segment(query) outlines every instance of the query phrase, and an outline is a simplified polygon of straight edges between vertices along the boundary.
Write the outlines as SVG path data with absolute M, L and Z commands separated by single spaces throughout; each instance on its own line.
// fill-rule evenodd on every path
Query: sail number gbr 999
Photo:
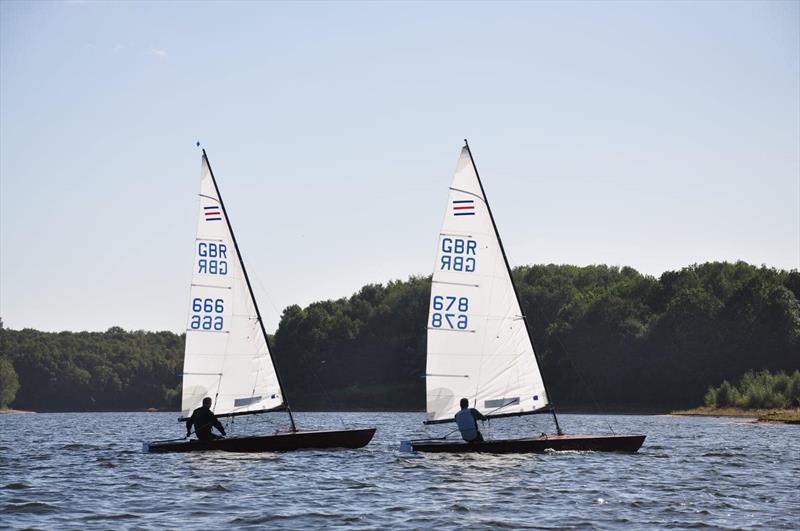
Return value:
M 224 300 L 220 298 L 198 298 L 192 299 L 192 313 L 190 321 L 190 328 L 193 330 L 222 331 L 224 327 Z
M 467 330 L 468 324 L 469 297 L 441 296 L 434 296 L 432 300 L 431 327 L 436 328 Z

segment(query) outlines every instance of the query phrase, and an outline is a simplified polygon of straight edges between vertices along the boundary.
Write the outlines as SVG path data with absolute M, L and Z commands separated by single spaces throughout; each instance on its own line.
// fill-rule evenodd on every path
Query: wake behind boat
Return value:
M 370 443 L 376 428 L 310 431 L 298 431 L 273 360 L 268 338 L 227 212 L 206 154 L 203 149 L 201 177 L 200 208 L 197 230 L 189 316 L 186 332 L 182 394 L 181 421 L 186 421 L 206 397 L 210 397 L 217 418 L 256 414 L 285 410 L 288 414 L 292 430 L 286 433 L 207 440 L 175 440 L 144 443 L 143 451 L 152 453 L 218 450 L 240 452 L 285 451 L 312 448 L 358 448 Z
M 432 280 L 427 337 L 426 391 L 427 395 L 427 424 L 453 422 L 462 396 L 488 419 L 544 413 L 552 415 L 557 434 L 538 437 L 470 442 L 449 440 L 445 438 L 402 441 L 401 450 L 423 452 L 457 452 L 523 453 L 567 450 L 637 452 L 646 435 L 564 435 L 559 425 L 557 415 L 542 375 L 502 242 L 469 148 L 465 141 L 451 186 L 445 218 L 439 237 L 436 262 Z

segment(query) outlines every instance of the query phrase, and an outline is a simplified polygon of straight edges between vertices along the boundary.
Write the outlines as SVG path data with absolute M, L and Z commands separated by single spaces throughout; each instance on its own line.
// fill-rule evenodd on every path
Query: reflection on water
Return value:
M 649 416 L 559 416 L 568 433 L 608 433 L 608 423 L 619 432 L 641 432 L 649 435 L 641 451 L 634 455 L 579 453 L 535 455 L 484 455 L 408 454 L 398 452 L 400 440 L 448 433 L 452 425 L 422 426 L 423 413 L 297 413 L 299 426 L 309 429 L 378 426 L 373 443 L 361 450 L 309 451 L 281 454 L 141 454 L 141 440 L 180 437 L 183 433 L 174 413 L 67 414 L 5 415 L 0 433 L 0 522 L 6 526 L 50 528 L 207 528 L 218 526 L 298 529 L 319 527 L 436 529 L 515 528 L 667 528 L 706 527 L 791 529 L 800 521 L 800 429 L 796 426 L 757 424 L 742 420 Z M 495 438 L 524 436 L 552 430 L 549 418 L 534 416 L 493 421 L 483 432 Z M 277 414 L 238 421 L 230 428 L 236 433 L 267 433 L 286 427 L 285 415 Z

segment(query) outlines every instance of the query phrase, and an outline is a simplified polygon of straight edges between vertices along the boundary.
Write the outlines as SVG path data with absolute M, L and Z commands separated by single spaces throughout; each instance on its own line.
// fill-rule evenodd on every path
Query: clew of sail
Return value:
M 224 209 L 206 157 L 202 157 L 200 196 L 200 208 L 194 252 L 194 260 L 186 337 L 181 412 L 183 417 L 189 416 L 194 408 L 200 407 L 203 397 L 210 396 L 214 402 L 212 407 L 217 415 L 241 414 L 281 408 L 284 401 L 267 342 Z
M 451 421 L 460 408 L 459 402 L 462 397 L 468 398 L 471 406 L 490 416 L 504 416 L 530 413 L 547 408 L 548 399 L 533 348 L 491 214 L 468 148 L 462 149 L 450 190 L 446 212 L 439 237 L 432 283 L 428 321 L 426 382 L 427 402 L 427 422 Z

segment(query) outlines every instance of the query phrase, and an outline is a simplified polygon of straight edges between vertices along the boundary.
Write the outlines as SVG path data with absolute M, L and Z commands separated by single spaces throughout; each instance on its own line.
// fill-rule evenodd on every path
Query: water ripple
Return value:
M 22 502 L 10 503 L 1 508 L 0 509 L 0 513 L 17 513 L 38 514 L 42 514 L 57 511 L 58 508 L 47 503 L 31 501 L 32 502 Z
M 449 432 L 449 426 L 421 427 L 422 413 L 297 414 L 301 427 L 339 428 L 343 419 L 350 425 L 376 425 L 379 429 L 372 444 L 362 450 L 310 451 L 282 454 L 228 454 L 224 453 L 145 455 L 140 452 L 142 438 L 173 438 L 180 430 L 172 413 L 160 414 L 46 414 L 5 416 L 0 438 L 0 512 L 3 525 L 12 528 L 63 528 L 108 529 L 207 528 L 216 527 L 290 529 L 525 529 L 670 529 L 674 528 L 795 529 L 800 518 L 798 427 L 662 416 L 626 416 L 614 417 L 563 415 L 562 423 L 572 432 L 603 432 L 608 421 L 619 431 L 642 431 L 649 436 L 639 455 L 627 455 L 575 452 L 540 455 L 420 455 L 399 453 L 398 442 L 405 438 Z M 527 417 L 491 422 L 490 432 L 494 438 L 528 435 L 550 429 L 543 419 Z M 256 422 L 236 421 L 236 430 L 271 432 Z M 282 417 L 276 413 L 269 422 L 279 425 Z
M 16 490 L 27 489 L 31 486 L 27 484 L 22 482 L 17 482 L 15 483 L 11 483 L 3 486 L 2 489 L 7 490 Z

